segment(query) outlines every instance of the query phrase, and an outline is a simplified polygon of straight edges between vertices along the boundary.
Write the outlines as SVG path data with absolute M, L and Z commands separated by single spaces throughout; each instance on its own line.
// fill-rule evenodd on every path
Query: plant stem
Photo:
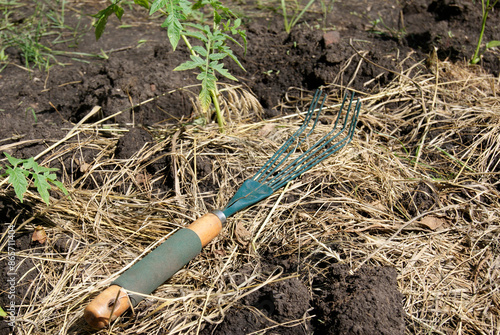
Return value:
M 225 130 L 225 121 L 221 111 L 218 99 L 218 90 L 216 85 L 215 90 L 210 90 L 211 97 L 215 108 L 217 121 L 219 126 L 219 130 L 222 134 Z
M 286 5 L 285 0 L 281 0 L 283 14 L 284 20 L 285 31 L 288 33 L 290 32 L 290 27 L 288 23 L 287 13 L 286 9 Z
M 191 45 L 189 41 L 184 34 L 181 34 L 181 37 L 185 43 L 189 50 L 192 55 L 195 56 L 197 55 L 195 51 L 193 50 Z
M 224 132 L 225 130 L 225 122 L 220 106 L 218 99 L 218 92 L 217 85 L 214 90 L 210 90 L 210 95 L 215 108 L 216 114 L 217 124 L 218 122 L 220 132 Z M 180 35 L 186 44 L 192 55 L 197 55 L 195 51 L 193 50 L 191 45 L 185 35 Z M 209 61 L 207 55 L 207 62 Z M 209 50 L 209 48 L 206 49 Z
M 482 14 L 483 14 L 482 18 L 481 29 L 478 41 L 475 52 L 471 60 L 470 59 L 470 64 L 477 64 L 480 60 L 479 54 L 480 52 L 480 48 L 482 41 L 485 29 L 486 21 L 490 10 L 495 6 L 498 1 L 499 0 L 496 0 L 491 6 L 490 4 L 490 0 L 487 0 L 486 5 L 486 7 L 484 1 L 485 0 L 482 0 Z

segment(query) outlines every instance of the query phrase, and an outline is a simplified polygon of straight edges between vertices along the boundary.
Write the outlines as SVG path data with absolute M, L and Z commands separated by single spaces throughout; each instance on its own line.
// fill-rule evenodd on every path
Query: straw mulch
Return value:
M 221 322 L 229 309 L 246 295 L 273 282 L 289 277 L 277 268 L 275 272 L 263 271 L 264 251 L 272 250 L 276 256 L 298 259 L 300 279 L 307 285 L 325 269 L 314 266 L 320 262 L 342 262 L 350 265 L 353 272 L 365 265 L 387 265 L 397 268 L 399 288 L 403 294 L 408 334 L 497 334 L 500 327 L 500 217 L 499 189 L 500 153 L 500 117 L 499 80 L 468 66 L 445 63 L 432 64 L 430 70 L 406 58 L 401 63 L 401 73 L 394 73 L 391 85 L 369 94 L 358 92 L 363 104 L 357 131 L 350 145 L 268 199 L 231 217 L 222 233 L 202 253 L 140 305 L 133 316 L 120 319 L 102 333 L 121 334 L 195 334 L 207 324 Z M 58 197 L 48 209 L 35 194 L 28 195 L 37 219 L 14 223 L 19 231 L 34 229 L 34 221 L 43 219 L 49 239 L 44 245 L 18 253 L 20 259 L 31 258 L 38 274 L 23 302 L 17 324 L 19 334 L 56 334 L 77 333 L 86 328 L 81 315 L 86 304 L 123 272 L 130 263 L 141 258 L 175 231 L 210 210 L 224 207 L 242 181 L 252 176 L 296 127 L 302 123 L 296 111 L 304 111 L 313 93 L 291 88 L 280 108 L 290 113 L 287 117 L 258 121 L 258 107 L 243 89 L 226 89 L 223 93 L 231 120 L 225 133 L 219 133 L 216 125 L 159 126 L 150 129 L 157 142 L 144 147 L 129 160 L 116 160 L 112 154 L 117 140 L 127 130 L 116 126 L 82 123 L 71 131 L 80 133 L 55 147 L 44 157 L 45 163 L 89 149 L 99 152 L 94 161 L 86 163 L 78 180 L 63 176 L 71 191 L 71 198 Z M 146 166 L 167 157 L 172 164 L 172 192 L 163 193 L 156 187 L 163 177 L 148 174 Z M 335 110 L 344 88 L 332 85 L 328 105 Z M 312 144 L 329 128 L 325 121 L 309 139 Z M 235 112 L 244 108 L 247 114 Z M 360 63 L 368 61 L 358 57 Z

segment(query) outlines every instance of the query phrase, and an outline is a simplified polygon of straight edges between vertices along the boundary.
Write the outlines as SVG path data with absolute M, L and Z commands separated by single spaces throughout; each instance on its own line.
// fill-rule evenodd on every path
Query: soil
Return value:
M 127 29 L 120 28 L 116 18 L 111 19 L 101 41 L 95 42 L 87 14 L 94 14 L 103 7 L 100 2 L 87 2 L 68 21 L 88 28 L 73 51 L 95 53 L 107 50 L 109 59 L 87 59 L 88 64 L 65 58 L 59 58 L 65 65 L 55 65 L 47 72 L 34 68 L 26 72 L 20 51 L 12 48 L 5 50 L 11 63 L 0 72 L 0 149 L 18 158 L 35 156 L 61 138 L 95 106 L 102 108 L 95 118 L 104 118 L 124 110 L 108 122 L 130 129 L 109 152 L 117 159 L 128 159 L 152 140 L 151 126 L 169 122 L 191 122 L 197 117 L 192 103 L 196 90 L 180 89 L 197 83 L 193 73 L 171 71 L 190 55 L 182 44 L 175 52 L 165 38 L 166 32 L 140 12 L 126 12 L 122 21 L 133 25 Z M 254 93 L 264 110 L 263 117 L 267 118 L 286 113 L 279 107 L 291 87 L 313 90 L 322 85 L 346 87 L 365 92 L 375 91 L 389 82 L 403 59 L 409 56 L 409 62 L 423 62 L 435 48 L 439 59 L 460 62 L 472 57 L 479 31 L 481 15 L 480 2 L 461 0 L 411 0 L 396 2 L 374 0 L 370 1 L 335 1 L 331 12 L 324 16 L 319 10 L 310 13 L 288 34 L 284 31 L 282 17 L 264 8 L 259 13 L 247 12 L 244 18 L 248 41 L 248 51 L 235 50 L 246 72 L 233 63 L 227 64 L 230 70 L 248 90 Z M 397 289 L 396 272 L 389 268 L 362 268 L 352 276 L 345 265 L 329 264 L 323 275 L 313 279 L 312 290 L 298 277 L 270 285 L 249 295 L 237 306 L 229 310 L 221 324 L 204 328 L 203 334 L 243 334 L 271 327 L 267 334 L 403 334 L 405 330 L 402 296 Z M 80 177 L 83 164 L 93 162 L 98 152 L 90 147 L 78 152 L 70 152 L 50 165 L 59 169 L 59 177 L 71 184 Z M 402 195 L 400 200 L 411 217 L 419 214 L 416 208 L 431 208 L 435 201 L 432 190 L 424 183 L 415 186 L 421 196 Z M 30 203 L 13 203 L 11 194 L 0 199 L 0 215 L 2 234 L 17 215 L 29 217 Z M 173 188 L 171 162 L 164 157 L 149 167 L 149 174 L 164 174 L 156 187 L 166 193 Z M 500 40 L 500 4 L 488 17 L 484 41 Z M 500 56 L 494 52 L 485 52 L 479 65 L 496 76 L 500 74 Z M 27 260 L 20 271 L 29 273 L 22 280 L 18 296 L 29 294 L 29 284 L 38 272 Z M 17 250 L 28 250 L 35 247 L 28 236 L 21 231 L 16 243 Z M 286 321 L 302 319 L 306 315 L 316 315 L 295 327 L 275 326 Z M 211 166 L 199 161 L 200 180 L 211 173 Z M 82 181 L 80 187 L 92 189 L 99 180 Z M 8 268 L 3 264 L 0 269 L 0 278 L 5 278 Z M 232 6 L 257 7 L 250 1 L 244 5 L 236 1 Z M 0 326 L 0 334 L 6 334 L 8 330 L 3 322 Z M 380 17 L 384 23 L 373 27 L 371 23 Z M 151 102 L 131 108 L 131 106 L 152 98 Z M 257 317 L 251 306 L 268 318 Z M 366 58 L 358 70 L 360 55 Z M 6 306 L 6 298 L 2 296 L 0 305 Z M 25 13 L 21 10 L 18 14 L 21 20 Z M 268 259 L 269 267 L 277 265 Z M 2 280 L 1 291 L 7 290 Z M 86 141 L 83 133 L 79 140 Z

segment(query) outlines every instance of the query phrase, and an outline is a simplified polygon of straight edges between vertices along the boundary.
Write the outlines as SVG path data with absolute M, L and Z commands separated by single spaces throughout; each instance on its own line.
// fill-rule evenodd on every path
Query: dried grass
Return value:
M 270 198 L 231 217 L 224 231 L 193 261 L 157 290 L 131 314 L 117 321 L 106 334 L 195 334 L 207 324 L 221 323 L 227 311 L 245 296 L 272 282 L 288 278 L 278 269 L 272 273 L 265 272 L 262 266 L 264 252 L 271 250 L 276 255 L 299 259 L 297 271 L 306 283 L 323 274 L 319 262 L 346 262 L 354 272 L 362 265 L 387 265 L 397 268 L 399 288 L 403 294 L 408 334 L 500 334 L 500 216 L 499 191 L 500 101 L 497 95 L 499 80 L 464 65 L 437 63 L 433 74 L 419 64 L 406 68 L 407 57 L 401 63 L 401 71 L 389 86 L 369 94 L 358 92 L 364 103 L 356 135 L 349 146 Z M 104 130 L 100 125 L 79 125 L 80 140 L 71 139 L 53 148 L 46 162 L 72 154 L 76 165 L 80 150 L 88 148 L 101 152 L 93 162 L 81 163 L 83 174 L 77 181 L 65 176 L 67 185 L 72 184 L 71 199 L 59 198 L 47 209 L 36 195 L 27 195 L 33 204 L 34 218 L 15 223 L 18 231 L 33 231 L 35 221 L 44 221 L 49 240 L 45 245 L 18 253 L 20 261 L 30 259 L 35 265 L 37 275 L 23 301 L 17 322 L 19 334 L 77 334 L 87 329 L 82 319 L 82 312 L 87 303 L 121 273 L 132 262 L 141 258 L 172 233 L 209 210 L 223 207 L 243 181 L 256 171 L 302 120 L 296 114 L 268 121 L 246 122 L 257 109 L 254 100 L 240 101 L 246 95 L 240 89 L 226 88 L 225 106 L 233 121 L 222 135 L 216 125 L 185 127 L 181 134 L 175 125 L 151 129 L 159 142 L 145 147 L 128 161 L 115 160 L 111 152 L 125 129 Z M 158 153 L 169 156 L 176 163 L 175 193 L 163 194 L 152 186 L 159 176 L 147 176 L 146 167 Z M 303 110 L 311 98 L 311 93 L 291 88 L 280 109 Z M 209 159 L 211 172 L 200 180 L 198 157 Z M 335 91 L 341 93 L 334 84 L 328 105 L 336 108 Z M 214 185 L 215 191 L 200 191 L 200 185 Z M 87 181 L 96 187 L 91 190 L 84 189 Z M 320 124 L 317 135 L 329 126 Z M 244 106 L 245 114 L 236 113 Z M 357 57 L 358 65 L 365 60 Z

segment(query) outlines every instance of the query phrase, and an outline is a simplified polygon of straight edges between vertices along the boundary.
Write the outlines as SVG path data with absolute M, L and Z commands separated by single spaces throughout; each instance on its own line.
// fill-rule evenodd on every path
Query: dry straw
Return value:
M 277 267 L 274 272 L 263 266 L 265 252 L 298 260 L 297 273 L 307 286 L 313 277 L 321 276 L 325 268 L 316 266 L 320 262 L 346 262 L 354 272 L 361 266 L 389 265 L 397 268 L 399 288 L 404 295 L 407 333 L 424 334 L 497 334 L 500 327 L 500 225 L 499 183 L 500 108 L 498 79 L 467 66 L 438 62 L 431 71 L 419 64 L 408 67 L 410 56 L 402 60 L 391 84 L 371 93 L 357 92 L 364 102 L 358 129 L 350 146 L 318 166 L 280 192 L 230 219 L 226 228 L 202 253 L 137 307 L 134 313 L 116 321 L 104 334 L 195 334 L 207 325 L 220 323 L 228 310 L 240 304 L 243 297 L 269 284 L 290 277 Z M 45 162 L 58 161 L 78 165 L 82 172 L 78 180 L 64 175 L 66 185 L 71 185 L 71 199 L 59 198 L 47 209 L 36 195 L 28 195 L 27 200 L 34 202 L 33 219 L 15 223 L 19 233 L 30 232 L 43 221 L 48 237 L 47 244 L 18 252 L 19 261 L 32 260 L 35 277 L 22 301 L 17 321 L 18 334 L 77 334 L 86 329 L 81 314 L 87 303 L 123 271 L 125 266 L 142 257 L 172 233 L 209 210 L 223 207 L 241 183 L 259 168 L 302 120 L 295 112 L 304 110 L 311 98 L 311 93 L 291 88 L 281 106 L 290 116 L 263 121 L 256 117 L 256 102 L 243 87 L 222 89 L 230 121 L 223 135 L 213 123 L 205 127 L 166 125 L 150 129 L 157 142 L 145 146 L 128 160 L 116 160 L 112 154 L 117 140 L 126 130 L 115 125 L 81 124 L 71 134 L 79 133 L 53 148 L 43 158 Z M 149 175 L 146 166 L 168 158 L 176 170 Z M 328 104 L 335 109 L 345 87 L 333 85 Z M 173 179 L 171 192 L 159 192 L 162 176 L 170 173 Z M 357 69 L 367 61 L 361 52 L 349 59 Z M 96 153 L 92 161 L 84 162 L 81 154 L 89 149 Z M 318 130 L 327 131 L 328 112 Z M 312 314 L 301 320 L 289 320 L 289 324 L 304 323 Z M 265 317 L 253 309 L 257 318 Z M 5 235 L 0 245 L 5 248 Z M 246 114 L 236 113 L 243 108 Z

